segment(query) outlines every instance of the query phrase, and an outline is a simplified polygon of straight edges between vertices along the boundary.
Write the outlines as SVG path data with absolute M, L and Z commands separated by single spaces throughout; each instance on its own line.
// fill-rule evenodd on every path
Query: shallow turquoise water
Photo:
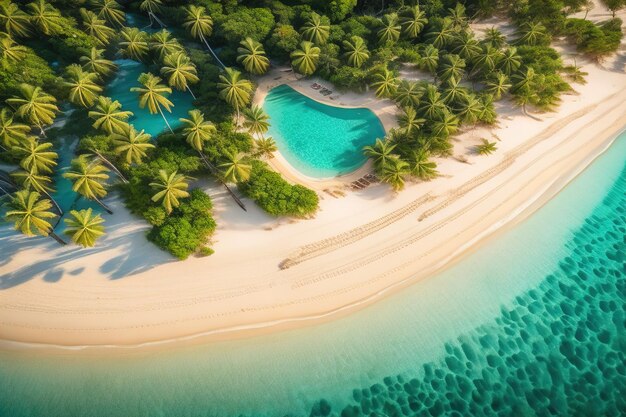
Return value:
M 626 136 L 622 135 L 611 149 L 530 219 L 490 242 L 452 268 L 351 316 L 326 324 L 252 339 L 150 353 L 119 355 L 105 358 L 80 356 L 74 354 L 46 356 L 12 352 L 0 352 L 0 416 L 298 416 L 421 416 L 542 415 L 621 416 L 626 406 Z
M 318 178 L 327 178 L 349 173 L 362 165 L 367 160 L 361 151 L 364 146 L 374 143 L 376 138 L 381 138 L 386 134 L 379 119 L 371 110 L 364 108 L 348 109 L 325 105 L 303 95 L 286 85 L 281 85 L 272 89 L 265 99 L 263 106 L 270 118 L 271 125 L 268 134 L 274 138 L 281 153 L 291 165 L 307 176 Z M 313 94 L 319 94 L 313 90 Z

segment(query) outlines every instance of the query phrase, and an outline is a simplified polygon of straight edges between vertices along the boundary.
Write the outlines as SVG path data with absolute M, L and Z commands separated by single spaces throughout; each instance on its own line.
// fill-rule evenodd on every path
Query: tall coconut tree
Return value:
M 0 32 L 0 61 L 5 69 L 11 64 L 15 64 L 22 60 L 26 55 L 28 50 L 23 46 L 16 43 L 13 39 L 8 36 L 3 36 Z
M 30 16 L 20 9 L 17 4 L 10 2 L 0 3 L 0 27 L 8 34 L 12 37 L 27 37 L 31 35 L 30 27 L 31 29 Z
M 446 54 L 440 62 L 438 70 L 438 78 L 445 82 L 451 79 L 461 80 L 464 74 L 464 69 L 466 64 L 464 60 L 458 55 L 454 54 Z
M 429 160 L 430 155 L 428 151 L 422 149 L 422 150 L 411 151 L 408 161 L 410 166 L 410 174 L 424 181 L 428 181 L 438 176 L 437 165 L 435 162 Z
M 106 46 L 115 35 L 115 30 L 107 25 L 104 19 L 99 18 L 97 14 L 81 7 L 80 12 L 83 27 L 86 33 L 92 36 L 97 41 L 100 46 Z
M 15 111 L 16 115 L 38 127 L 45 137 L 44 126 L 54 123 L 55 115 L 59 110 L 55 103 L 57 99 L 42 90 L 41 87 L 37 87 L 27 84 L 21 84 L 19 88 L 19 96 L 14 96 L 6 101 Z
M 55 8 L 44 0 L 35 0 L 27 5 L 27 8 L 30 14 L 30 20 L 33 26 L 40 32 L 45 35 L 52 35 L 60 33 L 63 29 L 61 24 L 62 20 L 61 13 Z
M 170 32 L 165 29 L 163 29 L 151 35 L 149 41 L 149 47 L 154 53 L 159 61 L 163 62 L 166 56 L 176 53 L 183 52 L 183 46 L 172 36 Z
M 254 156 L 257 157 L 270 159 L 274 157 L 273 153 L 278 150 L 277 146 L 273 138 L 269 137 L 263 137 L 255 140 Z
M 139 104 L 141 108 L 147 107 L 150 113 L 153 114 L 160 113 L 167 126 L 171 133 L 174 133 L 161 108 L 164 108 L 171 113 L 171 108 L 175 105 L 166 97 L 173 92 L 171 88 L 161 83 L 161 78 L 150 73 L 142 73 L 138 79 L 139 83 L 142 84 L 142 87 L 134 87 L 130 89 L 130 91 L 139 93 Z
M 160 13 L 162 8 L 163 4 L 161 0 L 143 0 L 140 4 L 140 10 L 146 12 L 150 20 L 150 26 L 156 21 L 161 27 L 167 26 L 157 17 L 155 13 Z
M 119 45 L 123 56 L 138 61 L 142 61 L 147 55 L 149 51 L 148 36 L 145 32 L 133 27 L 132 28 L 124 27 L 121 32 L 121 38 Z
M 9 151 L 13 147 L 25 140 L 27 134 L 32 129 L 27 125 L 15 121 L 13 115 L 8 108 L 2 108 L 0 111 L 0 147 L 7 151 Z
M 501 58 L 502 54 L 499 50 L 495 48 L 490 45 L 483 45 L 481 53 L 476 56 L 474 60 L 473 67 L 473 75 L 480 73 L 487 75 L 493 72 L 499 63 Z
M 348 40 L 343 40 L 343 47 L 345 51 L 343 55 L 349 65 L 354 67 L 359 68 L 369 59 L 370 55 L 367 46 L 366 42 L 361 37 L 357 36 L 353 36 Z
M 503 51 L 500 58 L 499 63 L 499 68 L 505 75 L 510 75 L 517 71 L 521 66 L 522 62 L 521 58 L 517 52 L 517 48 L 511 47 Z
M 187 29 L 194 38 L 202 41 L 218 64 L 225 70 L 225 66 L 215 53 L 205 38 L 211 35 L 213 26 L 213 21 L 210 15 L 206 14 L 206 9 L 201 6 L 189 5 L 185 7 L 185 14 L 182 26 Z
M 410 174 L 410 167 L 408 163 L 400 158 L 396 155 L 393 155 L 384 165 L 380 173 L 381 180 L 391 185 L 392 189 L 396 192 L 401 191 L 405 185 L 406 176 Z
M 41 199 L 41 195 L 35 191 L 21 190 L 14 194 L 7 204 L 8 210 L 5 214 L 7 221 L 14 222 L 14 228 L 27 236 L 49 236 L 53 238 L 60 244 L 64 245 L 67 243 L 53 232 L 53 228 L 49 220 L 55 218 L 56 214 L 51 211 L 52 203 L 47 199 Z
M 18 170 L 11 173 L 11 177 L 14 179 L 15 183 L 19 184 L 23 189 L 36 191 L 44 195 L 52 202 L 56 209 L 59 216 L 63 216 L 64 212 L 56 200 L 50 195 L 54 190 L 51 185 L 53 180 L 48 176 L 43 174 L 39 174 L 32 171 Z
M 147 151 L 155 147 L 152 143 L 150 143 L 151 136 L 143 131 L 145 130 L 137 131 L 131 124 L 125 132 L 121 134 L 115 133 L 111 135 L 112 140 L 115 147 L 114 152 L 118 155 L 122 156 L 128 165 L 133 163 L 140 164 L 147 154 Z
M 455 109 L 456 113 L 461 120 L 465 123 L 473 125 L 478 122 L 482 113 L 482 105 L 481 101 L 477 98 L 475 94 L 468 94 L 465 99 L 457 109 Z
M 421 97 L 423 93 L 423 88 L 420 84 L 416 82 L 402 79 L 399 83 L 396 88 L 393 98 L 400 107 L 417 106 Z
M 490 45 L 495 48 L 498 49 L 502 47 L 506 44 L 506 38 L 499 29 L 495 28 L 496 27 L 491 27 L 485 31 L 485 37 L 483 38 L 483 42 Z
M 517 41 L 518 43 L 525 44 L 533 46 L 538 44 L 550 38 L 545 27 L 542 23 L 530 21 L 522 24 L 518 33 L 519 37 Z
M 225 73 L 218 76 L 220 80 L 217 85 L 220 90 L 219 94 L 221 98 L 236 109 L 237 116 L 236 123 L 239 124 L 240 114 L 240 109 L 246 106 L 250 101 L 253 87 L 251 82 L 241 77 L 241 73 L 238 71 L 231 68 L 226 68 Z
M 508 76 L 498 71 L 491 76 L 485 83 L 486 91 L 493 95 L 496 100 L 499 100 L 512 86 Z
M 395 94 L 397 87 L 397 79 L 395 75 L 389 70 L 386 67 L 382 72 L 378 72 L 373 76 L 374 81 L 372 85 L 376 90 L 376 97 L 391 97 Z
M 262 139 L 264 135 L 268 130 L 270 125 L 268 121 L 269 117 L 265 112 L 262 107 L 258 106 L 252 106 L 251 108 L 244 110 L 244 122 L 243 126 L 247 129 L 250 134 L 255 135 L 259 135 Z
M 64 233 L 65 234 L 70 237 L 73 242 L 85 248 L 95 246 L 97 239 L 105 234 L 104 225 L 103 227 L 104 220 L 100 215 L 94 214 L 91 208 L 79 211 L 71 209 L 70 214 L 71 217 L 64 219 L 66 226 Z
M 200 80 L 197 75 L 197 71 L 195 66 L 184 52 L 178 52 L 166 56 L 160 73 L 165 77 L 170 87 L 175 88 L 182 91 L 187 90 L 195 100 L 196 97 L 190 87 L 190 84 L 196 83 Z
M 262 44 L 249 37 L 240 42 L 240 45 L 237 50 L 238 54 L 237 61 L 242 64 L 247 72 L 258 75 L 264 74 L 269 68 L 270 64 L 269 60 L 266 56 L 266 54 Z
M 185 176 L 174 171 L 170 173 L 163 169 L 159 171 L 157 180 L 149 184 L 156 192 L 152 197 L 152 201 L 161 203 L 169 215 L 174 209 L 180 205 L 180 199 L 189 197 L 189 193 L 187 192 L 188 186 L 187 178 Z
M 97 84 L 98 74 L 86 71 L 80 66 L 76 64 L 71 64 L 66 69 L 66 80 L 63 84 L 68 90 L 68 99 L 74 104 L 87 108 L 93 105 L 103 90 L 103 88 Z
M 440 137 L 447 137 L 453 134 L 458 130 L 459 124 L 459 119 L 455 116 L 448 110 L 444 110 L 439 113 L 433 121 L 431 130 L 434 135 Z
M 432 45 L 428 45 L 423 48 L 419 61 L 419 65 L 422 69 L 426 70 L 432 74 L 436 76 L 436 69 L 438 68 L 439 58 L 439 50 Z
M 218 166 L 223 169 L 223 175 L 226 182 L 236 183 L 245 181 L 249 179 L 252 168 L 250 164 L 246 162 L 243 153 L 238 153 L 224 152 L 225 161 Z
M 91 2 L 94 10 L 98 15 L 98 17 L 104 18 L 112 25 L 118 27 L 123 27 L 125 20 L 125 14 L 121 6 L 117 1 L 113 0 L 92 0 Z
M 70 180 L 73 184 L 72 188 L 74 192 L 89 200 L 93 200 L 97 203 L 110 214 L 114 213 L 99 199 L 107 196 L 106 182 L 109 178 L 109 169 L 102 164 L 99 159 L 88 159 L 86 155 L 80 155 L 72 161 L 71 166 L 69 171 L 63 174 L 64 177 Z
M 90 51 L 89 55 L 79 57 L 84 70 L 92 73 L 96 73 L 102 79 L 109 77 L 117 70 L 117 66 L 114 62 L 103 57 L 104 50 L 93 47 Z
M 469 93 L 468 89 L 462 86 L 460 80 L 452 78 L 441 84 L 441 98 L 446 105 L 453 107 L 463 102 Z
M 439 24 L 433 25 L 432 29 L 428 32 L 426 36 L 426 40 L 430 43 L 436 48 L 441 49 L 447 46 L 454 38 L 455 31 L 452 21 L 448 18 L 444 18 Z
M 395 42 L 399 39 L 401 32 L 401 26 L 398 20 L 398 15 L 395 13 L 391 13 L 383 16 L 383 17 L 379 22 L 380 29 L 377 32 L 379 43 L 383 44 Z
M 463 30 L 456 34 L 455 35 L 452 44 L 454 45 L 452 49 L 453 53 L 458 55 L 467 62 L 471 62 L 482 50 L 480 44 L 474 37 L 474 33 L 470 30 Z
M 29 137 L 13 148 L 13 150 L 17 156 L 21 158 L 20 166 L 26 170 L 37 174 L 42 173 L 48 174 L 53 172 L 53 168 L 57 165 L 58 154 L 54 152 L 52 143 L 46 142 L 39 143 L 34 137 Z
M 300 47 L 292 52 L 290 56 L 292 60 L 292 66 L 300 73 L 306 76 L 313 74 L 316 70 L 320 55 L 321 49 L 309 41 L 304 41 L 300 43 Z
M 330 26 L 320 15 L 316 13 L 312 13 L 305 23 L 301 29 L 302 38 L 306 40 L 314 43 L 318 45 L 322 45 L 326 43 L 330 34 Z
M 396 144 L 392 143 L 388 140 L 377 138 L 375 144 L 366 146 L 362 149 L 365 156 L 372 159 L 377 172 L 381 172 L 383 166 L 387 164 L 390 158 L 392 158 L 394 149 L 396 148 Z
M 443 111 L 447 108 L 441 98 L 441 94 L 435 85 L 430 84 L 425 87 L 425 92 L 420 101 L 420 103 L 417 109 L 419 114 L 430 120 L 435 119 Z
M 99 96 L 94 108 L 88 112 L 88 116 L 94 120 L 93 127 L 104 131 L 105 133 L 110 134 L 114 133 L 123 134 L 128 128 L 128 119 L 134 115 L 131 111 L 124 111 L 120 102 L 116 100 L 114 102 L 110 97 Z
M 415 39 L 421 32 L 424 27 L 428 21 L 425 15 L 425 12 L 420 9 L 419 5 L 414 5 L 414 6 L 403 9 L 400 14 L 400 22 L 403 32 L 407 37 L 411 39 Z
M 426 121 L 426 119 L 418 117 L 417 113 L 414 107 L 405 107 L 402 114 L 398 117 L 398 121 L 399 125 L 403 132 L 408 134 L 412 134 L 417 131 L 419 131 Z

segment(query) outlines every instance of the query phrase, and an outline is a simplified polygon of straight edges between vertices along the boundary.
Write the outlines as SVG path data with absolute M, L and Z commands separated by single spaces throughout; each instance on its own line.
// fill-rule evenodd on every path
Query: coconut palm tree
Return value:
M 46 142 L 40 143 L 34 137 L 30 137 L 13 148 L 14 153 L 21 158 L 20 165 L 23 168 L 28 171 L 36 174 L 43 173 L 52 173 L 54 168 L 57 164 L 58 154 L 52 150 L 53 146 L 52 143 Z
M 394 99 L 399 106 L 402 107 L 416 106 L 419 102 L 419 100 L 423 93 L 423 89 L 421 85 L 416 82 L 403 79 L 399 83 L 393 96 Z
M 458 55 L 467 62 L 472 61 L 481 51 L 481 47 L 479 42 L 474 38 L 474 33 L 470 30 L 463 30 L 455 34 L 452 42 L 453 46 L 452 51 L 453 53 Z
M 444 18 L 439 24 L 434 26 L 426 35 L 426 40 L 430 43 L 436 48 L 441 49 L 448 45 L 454 38 L 454 34 L 456 31 L 453 26 L 453 22 L 448 18 Z
M 463 102 L 469 93 L 468 89 L 462 86 L 460 80 L 453 78 L 451 78 L 444 83 L 440 86 L 441 90 L 441 98 L 446 105 L 454 107 L 456 105 Z
M 492 124 L 496 122 L 497 118 L 497 113 L 495 109 L 493 94 L 485 93 L 478 96 L 482 106 L 481 113 L 479 119 L 482 123 Z
M 520 67 L 522 63 L 521 57 L 517 54 L 517 48 L 511 47 L 503 51 L 500 58 L 499 63 L 499 68 L 505 75 L 510 75 L 517 71 Z
M 114 102 L 110 97 L 99 96 L 94 109 L 89 111 L 88 116 L 95 120 L 93 126 L 94 128 L 102 130 L 108 134 L 116 133 L 121 134 L 127 130 L 128 126 L 128 120 L 134 114 L 130 111 L 121 110 L 122 106 L 120 102 L 116 100 Z
M 91 72 L 87 72 L 80 66 L 76 64 L 71 64 L 66 69 L 66 80 L 63 84 L 68 90 L 68 97 L 71 103 L 87 108 L 92 106 L 103 90 L 104 89 L 94 82 L 98 79 L 98 74 Z
M 240 109 L 246 106 L 250 101 L 253 87 L 251 82 L 241 77 L 241 72 L 238 71 L 231 68 L 226 68 L 225 73 L 219 75 L 220 81 L 216 84 L 220 90 L 219 94 L 221 98 L 236 109 L 237 118 L 235 124 L 239 124 L 240 114 Z
M 480 72 L 487 75 L 493 72 L 499 63 L 502 56 L 501 52 L 497 49 L 489 45 L 483 45 L 482 51 L 474 58 L 474 63 L 473 76 Z
M 30 16 L 21 10 L 19 8 L 15 3 L 9 2 L 7 2 L 0 4 L 0 25 L 9 36 L 14 37 L 27 37 L 31 34 L 30 30 L 31 26 L 30 21 Z
M 258 106 L 252 106 L 252 108 L 244 110 L 244 122 L 243 126 L 247 129 L 250 134 L 254 135 L 258 135 L 262 138 L 264 134 L 268 131 L 270 125 L 268 121 L 269 117 L 265 112 L 262 107 Z
M 105 221 L 100 215 L 96 214 L 94 216 L 92 209 L 88 207 L 88 209 L 78 211 L 74 210 L 70 211 L 71 218 L 64 219 L 66 226 L 64 233 L 71 238 L 73 242 L 85 248 L 95 246 L 97 239 L 105 234 L 104 228 L 101 224 Z
M 447 137 L 453 134 L 458 130 L 459 124 L 459 119 L 446 109 L 446 110 L 440 112 L 437 116 L 432 123 L 432 131 L 433 135 L 440 137 Z
M 15 109 L 15 114 L 24 120 L 35 125 L 40 129 L 41 133 L 45 136 L 44 125 L 52 124 L 55 117 L 55 113 L 59 111 L 56 105 L 56 99 L 42 90 L 41 87 L 37 87 L 27 84 L 21 84 L 19 88 L 20 96 L 15 96 L 6 100 L 9 105 Z
M 51 237 L 64 246 L 66 242 L 53 232 L 53 228 L 48 219 L 56 218 L 56 214 L 50 211 L 52 204 L 49 199 L 41 199 L 39 193 L 35 191 L 22 190 L 15 193 L 7 204 L 8 210 L 6 214 L 7 221 L 15 222 L 14 228 L 29 237 L 38 235 Z
M 485 83 L 486 91 L 493 95 L 496 100 L 499 100 L 512 86 L 509 80 L 509 77 L 501 72 L 498 71 L 491 76 Z
M 497 146 L 496 142 L 490 142 L 486 139 L 482 138 L 484 139 L 481 139 L 481 144 L 476 146 L 475 151 L 480 155 L 489 155 L 496 151 L 497 150 Z
M 383 44 L 396 42 L 399 39 L 401 31 L 401 26 L 398 22 L 398 15 L 395 13 L 391 13 L 383 16 L 379 23 L 380 28 L 377 32 L 379 43 Z
M 486 30 L 484 39 L 483 40 L 484 43 L 490 45 L 495 48 L 499 49 L 506 44 L 506 38 L 501 31 L 494 27 L 490 27 L 492 28 Z
M 93 159 L 89 160 L 86 155 L 80 155 L 72 161 L 70 170 L 62 175 L 73 182 L 72 190 L 88 200 L 93 200 L 97 203 L 110 214 L 114 213 L 99 199 L 107 196 L 106 182 L 109 178 L 109 169 L 102 165 L 99 159 Z
M 419 61 L 419 65 L 422 69 L 426 70 L 432 74 L 436 74 L 436 70 L 438 66 L 439 58 L 439 50 L 432 45 L 428 45 L 423 48 Z
M 150 143 L 151 136 L 143 131 L 145 130 L 137 131 L 131 124 L 123 134 L 114 133 L 111 136 L 115 147 L 114 151 L 117 155 L 121 155 L 125 160 L 127 164 L 133 164 L 131 163 L 141 164 L 143 158 L 146 157 L 148 150 L 155 147 L 152 143 Z
M 362 149 L 365 156 L 372 159 L 375 168 L 377 172 L 381 172 L 382 168 L 386 165 L 393 155 L 392 153 L 396 146 L 397 145 L 392 143 L 388 140 L 384 140 L 377 137 L 375 144 L 366 146 Z
M 419 5 L 414 5 L 414 6 L 403 9 L 400 14 L 400 23 L 402 27 L 404 33 L 407 37 L 411 39 L 415 39 L 421 32 L 428 20 L 426 17 L 424 12 L 420 9 Z
M 122 9 L 121 5 L 115 0 L 92 0 L 93 8 L 99 17 L 106 19 L 111 25 L 119 27 L 123 27 L 125 20 L 125 14 Z
M 467 25 L 467 19 L 465 6 L 461 3 L 456 3 L 455 7 L 448 9 L 450 19 L 453 27 L 457 30 L 464 29 Z
M 162 107 L 171 113 L 171 108 L 175 105 L 166 97 L 172 92 L 171 88 L 161 83 L 161 78 L 150 73 L 142 73 L 138 79 L 139 83 L 144 87 L 134 87 L 130 89 L 130 91 L 139 93 L 139 104 L 141 108 L 147 107 L 150 113 L 153 114 L 160 113 L 167 126 L 171 133 L 174 133 L 163 112 Z
M 237 62 L 242 63 L 247 72 L 258 75 L 264 74 L 268 69 L 270 65 L 269 59 L 266 56 L 266 54 L 262 44 L 249 37 L 240 42 L 240 45 L 237 50 L 238 53 Z
M 27 125 L 14 121 L 13 115 L 8 108 L 2 108 L 0 111 L 0 147 L 7 151 L 11 150 L 11 148 L 17 145 L 26 139 L 26 134 L 32 129 Z
M 143 0 L 140 4 L 140 10 L 146 12 L 150 20 L 150 26 L 156 21 L 161 27 L 165 27 L 165 25 L 154 13 L 160 13 L 162 5 L 162 0 Z
M 165 170 L 161 169 L 156 181 L 149 184 L 153 189 L 157 191 L 152 197 L 153 202 L 160 202 L 166 210 L 168 214 L 172 212 L 174 208 L 178 207 L 180 204 L 179 200 L 183 198 L 189 197 L 187 180 L 185 176 L 174 171 L 170 174 Z
M 212 17 L 208 15 L 205 8 L 200 6 L 190 5 L 185 8 L 185 14 L 182 26 L 187 29 L 194 38 L 202 41 L 209 50 L 211 54 L 218 64 L 224 69 L 227 68 L 217 56 L 205 38 L 210 35 L 212 31 L 213 23 Z
M 313 74 L 316 70 L 321 50 L 310 41 L 302 41 L 299 48 L 295 50 L 290 54 L 292 61 L 292 66 L 295 67 L 298 72 L 306 76 Z
M 400 191 L 404 188 L 406 176 L 410 174 L 410 167 L 408 163 L 396 155 L 393 155 L 383 166 L 380 175 L 382 181 L 391 185 L 392 189 L 396 192 Z
M 448 54 L 443 56 L 443 57 L 439 64 L 438 72 L 438 76 L 443 82 L 450 80 L 450 79 L 461 80 L 464 74 L 465 62 L 459 55 L 453 54 Z
M 223 175 L 225 181 L 233 183 L 243 182 L 249 179 L 252 168 L 252 166 L 245 162 L 243 153 L 238 153 L 224 152 L 225 161 L 218 166 L 224 170 Z
M 101 80 L 110 76 L 117 70 L 117 66 L 114 62 L 103 57 L 104 50 L 93 47 L 90 51 L 89 55 L 80 57 L 80 62 L 82 63 L 83 69 L 89 72 L 98 74 Z
M 98 17 L 98 15 L 91 11 L 81 7 L 80 12 L 83 27 L 86 33 L 90 35 L 95 39 L 96 39 L 100 46 L 105 46 L 109 44 L 111 38 L 115 37 L 115 30 L 106 25 L 106 21 Z
M 426 119 L 418 117 L 416 111 L 414 107 L 405 107 L 402 114 L 398 118 L 399 125 L 404 133 L 411 134 L 421 129 L 426 121 Z
M 425 92 L 420 101 L 420 104 L 417 109 L 419 114 L 423 115 L 426 119 L 433 120 L 447 108 L 442 100 L 441 94 L 435 85 L 430 84 L 425 87 Z
M 32 190 L 44 195 L 52 202 L 56 209 L 59 216 L 62 216 L 64 213 L 61 207 L 51 195 L 50 193 L 54 191 L 51 186 L 52 180 L 49 176 L 35 173 L 35 172 L 23 170 L 18 170 L 11 173 L 11 177 L 25 190 Z
M 530 45 L 536 45 L 545 40 L 549 38 L 546 27 L 542 23 L 538 22 L 534 22 L 530 21 L 522 24 L 518 33 L 519 35 L 518 43 Z
M 189 57 L 183 52 L 176 52 L 165 57 L 164 64 L 161 69 L 161 73 L 167 80 L 169 86 L 182 91 L 187 90 L 195 101 L 196 97 L 190 88 L 190 84 L 199 82 L 195 65 L 191 61 Z
M 26 55 L 28 51 L 25 47 L 14 42 L 14 40 L 8 36 L 3 36 L 0 32 L 0 61 L 5 69 L 10 64 L 15 64 L 22 60 Z
M 531 67 L 526 67 L 525 71 L 521 71 L 511 77 L 514 82 L 512 91 L 516 94 L 522 91 L 529 91 L 535 82 L 537 77 L 535 70 Z
M 156 55 L 159 61 L 163 62 L 166 56 L 176 53 L 183 52 L 183 48 L 177 40 L 172 36 L 170 32 L 165 29 L 163 29 L 151 35 L 149 41 L 149 47 Z
M 438 176 L 437 165 L 435 162 L 429 160 L 430 154 L 427 150 L 421 149 L 422 150 L 412 151 L 409 155 L 410 174 L 424 181 L 430 180 Z
M 326 43 L 330 34 L 330 25 L 324 22 L 322 17 L 316 13 L 312 13 L 305 23 L 301 29 L 301 34 L 303 39 L 314 43 L 318 45 L 322 45 Z
M 345 51 L 343 56 L 347 61 L 348 65 L 359 68 L 369 59 L 370 55 L 367 46 L 366 42 L 361 37 L 357 36 L 353 36 L 348 40 L 343 40 L 343 47 Z
M 273 158 L 273 153 L 277 151 L 278 149 L 274 140 L 270 137 L 263 137 L 255 140 L 255 147 L 254 156 L 257 157 L 266 158 L 270 159 Z
M 482 113 L 482 104 L 480 100 L 473 94 L 468 94 L 465 98 L 461 104 L 458 109 L 455 110 L 459 118 L 465 123 L 472 124 L 476 124 L 479 120 Z
M 51 35 L 59 33 L 62 29 L 61 20 L 62 20 L 61 13 L 55 8 L 44 0 L 35 0 L 26 6 L 30 13 L 30 21 L 33 26 L 44 35 Z
M 141 61 L 145 58 L 149 51 L 148 40 L 148 34 L 136 28 L 132 27 L 124 27 L 121 32 L 121 39 L 119 43 L 122 55 L 127 58 L 133 59 L 137 61 Z
M 395 94 L 397 86 L 397 79 L 393 73 L 386 68 L 381 72 L 379 72 L 374 75 L 374 81 L 372 85 L 376 90 L 376 97 L 391 97 Z

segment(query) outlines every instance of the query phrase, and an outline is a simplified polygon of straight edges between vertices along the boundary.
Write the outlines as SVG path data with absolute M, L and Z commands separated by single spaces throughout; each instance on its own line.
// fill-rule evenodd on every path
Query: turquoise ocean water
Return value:
M 281 153 L 291 165 L 307 176 L 318 178 L 327 178 L 348 173 L 363 165 L 367 158 L 361 153 L 364 146 L 374 143 L 376 138 L 384 137 L 385 131 L 378 117 L 370 110 L 366 108 L 347 109 L 322 104 L 303 95 L 286 85 L 281 85 L 272 89 L 265 99 L 263 106 L 270 118 L 271 127 L 268 134 L 274 138 Z
M 549 416 L 623 416 L 626 405 L 626 134 L 622 134 L 613 146 L 543 208 L 516 227 L 495 238 L 447 270 L 363 310 L 334 322 L 250 339 L 140 353 L 113 353 L 107 356 L 74 353 L 46 354 L 27 351 L 0 353 L 0 416 L 121 416 L 439 416 Z

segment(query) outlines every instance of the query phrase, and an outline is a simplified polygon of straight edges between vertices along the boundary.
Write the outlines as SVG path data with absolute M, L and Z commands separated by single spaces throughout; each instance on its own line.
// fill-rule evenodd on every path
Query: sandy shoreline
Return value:
M 108 234 L 99 247 L 91 250 L 58 247 L 51 239 L 27 239 L 9 231 L 7 227 L 0 228 L 0 338 L 5 348 L 42 347 L 65 347 L 74 349 L 111 347 L 164 346 L 166 341 L 189 343 L 245 337 L 329 320 L 354 311 L 450 265 L 496 232 L 520 221 L 546 202 L 606 148 L 626 124 L 626 76 L 616 61 L 599 66 L 585 61 L 588 85 L 573 85 L 579 94 L 565 96 L 559 112 L 538 115 L 543 121 L 528 118 L 507 102 L 499 103 L 500 127 L 469 130 L 455 138 L 454 156 L 466 155 L 469 163 L 463 164 L 452 158 L 438 160 L 441 177 L 430 182 L 409 184 L 406 190 L 395 197 L 386 186 L 378 185 L 336 199 L 322 193 L 321 209 L 315 219 L 298 221 L 269 218 L 250 202 L 248 214 L 238 209 L 219 186 L 209 184 L 206 188 L 214 200 L 218 229 L 214 238 L 215 255 L 177 263 L 145 240 L 146 224 L 128 213 L 116 197 L 108 201 L 116 214 L 106 217 Z M 486 157 L 473 155 L 472 149 L 482 137 L 499 138 L 497 154 Z

